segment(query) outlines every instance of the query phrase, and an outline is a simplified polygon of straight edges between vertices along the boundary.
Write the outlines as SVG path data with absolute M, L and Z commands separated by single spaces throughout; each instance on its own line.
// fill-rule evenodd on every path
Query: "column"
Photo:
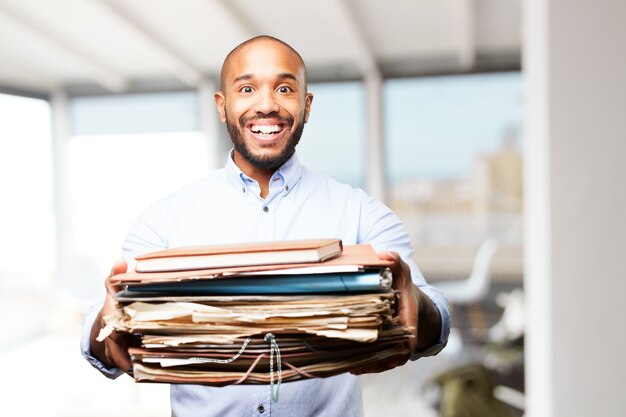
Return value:
M 64 277 L 73 255 L 73 251 L 69 188 L 67 147 L 71 131 L 67 94 L 60 89 L 52 93 L 50 101 L 51 111 L 53 174 L 53 194 L 57 261 L 55 278 L 58 284 L 62 284 Z
M 219 89 L 218 85 L 215 81 L 205 78 L 199 83 L 197 88 L 198 102 L 198 112 L 199 128 L 207 140 L 209 152 L 207 156 L 207 160 L 209 165 L 209 172 L 224 166 L 227 151 L 231 147 L 224 137 L 223 128 L 221 128 L 214 100 L 214 93 Z
M 365 73 L 364 84 L 366 90 L 367 104 L 367 163 L 365 168 L 366 172 L 366 190 L 372 196 L 384 202 L 386 201 L 386 177 L 383 126 L 382 117 L 382 92 L 383 84 L 381 74 L 377 71 L 369 71 Z
M 524 48 L 523 55 L 526 96 L 525 149 L 525 284 L 528 324 L 526 347 L 527 417 L 616 417 L 626 415 L 626 396 L 624 390 L 626 339 L 626 214 L 626 42 L 626 2 L 619 0 L 588 2 L 526 0 L 524 4 Z

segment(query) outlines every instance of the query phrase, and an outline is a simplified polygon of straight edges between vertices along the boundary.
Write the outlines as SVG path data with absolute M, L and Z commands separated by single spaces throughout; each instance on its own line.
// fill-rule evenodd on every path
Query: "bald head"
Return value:
M 309 116 L 313 95 L 306 91 L 306 71 L 304 63 L 297 51 L 283 41 L 267 36 L 259 36 L 241 44 L 228 54 L 222 67 L 220 83 L 221 90 L 213 94 L 221 122 L 225 123 L 234 146 L 233 160 L 244 173 L 267 186 L 271 175 L 293 155 Z
M 226 57 L 221 67 L 220 80 L 220 90 L 224 92 L 226 83 L 233 59 L 241 53 L 245 53 L 245 50 L 261 42 L 275 43 L 277 47 L 287 49 L 292 56 L 296 59 L 301 66 L 304 74 L 305 90 L 307 83 L 307 76 L 305 63 L 299 53 L 295 49 L 285 42 L 281 40 L 268 35 L 260 35 L 247 40 L 235 47 Z

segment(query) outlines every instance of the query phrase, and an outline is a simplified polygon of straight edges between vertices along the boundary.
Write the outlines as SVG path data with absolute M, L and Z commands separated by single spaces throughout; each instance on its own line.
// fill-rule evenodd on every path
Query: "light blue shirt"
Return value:
M 411 257 L 412 251 L 408 234 L 397 216 L 388 208 L 362 191 L 337 182 L 329 177 L 313 173 L 301 165 L 295 155 L 275 172 L 270 181 L 270 191 L 265 199 L 261 198 L 259 184 L 245 175 L 230 158 L 224 168 L 195 183 L 187 186 L 152 205 L 139 219 L 131 229 L 124 244 L 124 256 L 132 269 L 135 256 L 151 251 L 172 247 L 182 246 L 333 237 L 342 239 L 344 244 L 370 243 L 377 250 L 397 251 L 410 267 L 414 283 L 433 300 L 442 317 L 442 328 L 439 342 L 430 348 L 416 354 L 412 359 L 437 353 L 446 343 L 450 326 L 449 306 L 439 291 L 428 285 Z M 244 385 L 220 387 L 175 384 L 171 385 L 171 403 L 173 415 L 178 417 L 225 416 L 291 417 L 296 416 L 363 416 L 363 410 L 360 379 L 352 374 L 343 374 L 336 377 L 306 380 L 281 384 L 279 402 L 271 403 L 269 385 Z M 90 354 L 89 334 L 100 306 L 94 306 L 85 319 L 81 346 L 83 354 L 92 365 L 113 379 L 123 373 L 118 369 L 109 369 Z

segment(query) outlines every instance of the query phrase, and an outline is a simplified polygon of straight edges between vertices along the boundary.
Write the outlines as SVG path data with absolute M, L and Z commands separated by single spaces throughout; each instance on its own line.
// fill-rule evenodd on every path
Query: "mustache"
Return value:
M 271 119 L 278 120 L 289 127 L 293 126 L 294 121 L 293 117 L 289 116 L 282 116 L 275 112 L 269 113 L 259 113 L 253 116 L 249 116 L 247 117 L 241 116 L 239 120 L 240 126 L 241 128 L 245 128 L 246 125 L 251 121 L 267 119 Z

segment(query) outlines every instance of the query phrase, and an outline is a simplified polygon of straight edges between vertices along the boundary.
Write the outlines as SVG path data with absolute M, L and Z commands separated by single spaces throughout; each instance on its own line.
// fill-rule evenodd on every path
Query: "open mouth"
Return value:
M 265 135 L 269 137 L 276 135 L 283 130 L 283 126 L 278 124 L 270 125 L 260 125 L 252 124 L 250 127 L 251 132 L 258 135 Z
M 258 119 L 249 122 L 246 127 L 253 135 L 255 137 L 260 140 L 270 141 L 275 140 L 280 138 L 287 128 L 287 124 L 279 120 L 267 120 Z

